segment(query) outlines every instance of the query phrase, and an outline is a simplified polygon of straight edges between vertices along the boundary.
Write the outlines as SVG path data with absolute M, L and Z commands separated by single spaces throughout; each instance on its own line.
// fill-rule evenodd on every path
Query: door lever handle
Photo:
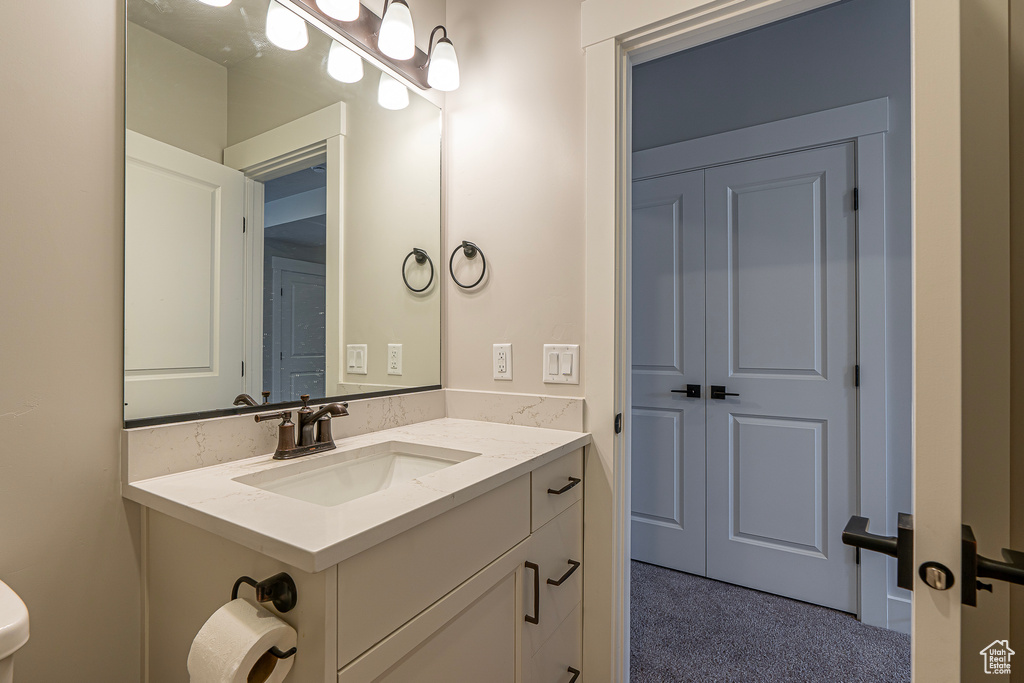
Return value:
M 866 517 L 852 516 L 841 535 L 842 543 L 861 549 L 888 555 L 897 558 L 897 586 L 913 591 L 914 581 L 913 533 L 913 516 L 905 513 L 899 513 L 898 522 L 898 533 L 896 537 L 881 536 L 867 532 L 869 521 Z
M 977 590 L 992 590 L 992 585 L 983 583 L 977 579 L 988 578 L 1024 585 L 1024 552 L 1003 548 L 1002 553 L 1004 562 L 984 557 L 978 554 L 977 545 L 972 528 L 968 525 L 962 525 L 961 571 L 963 580 L 961 590 L 962 605 L 977 606 Z
M 685 389 L 671 390 L 671 393 L 681 393 L 685 394 L 687 398 L 701 398 L 701 384 L 687 384 Z
M 739 393 L 730 393 L 726 391 L 726 386 L 722 385 L 712 385 L 709 387 L 710 393 L 709 395 L 711 399 L 719 400 L 723 400 L 728 396 L 734 396 L 738 397 Z

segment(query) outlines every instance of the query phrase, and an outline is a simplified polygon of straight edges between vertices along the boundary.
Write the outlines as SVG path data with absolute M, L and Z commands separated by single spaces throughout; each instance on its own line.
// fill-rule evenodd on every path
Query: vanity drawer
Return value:
M 582 605 L 577 605 L 560 625 L 538 653 L 532 656 L 524 650 L 523 657 L 523 683 L 569 683 L 574 675 L 570 668 L 580 672 L 579 676 L 575 679 L 575 683 L 583 683 L 582 662 Z
M 338 669 L 342 667 L 404 624 L 528 536 L 530 531 L 529 507 L 530 485 L 529 476 L 524 476 L 417 526 L 338 565 Z
M 535 571 L 529 564 L 524 570 L 523 604 L 524 614 L 538 618 L 536 624 L 524 620 L 523 631 L 523 650 L 531 656 L 540 650 L 558 627 L 581 601 L 584 568 L 581 564 L 566 577 L 573 566 L 569 561 L 582 562 L 582 503 L 578 502 L 530 536 L 527 560 L 538 567 Z M 539 588 L 539 597 L 535 600 L 535 587 Z M 561 582 L 559 586 L 548 581 Z
M 536 531 L 560 513 L 582 498 L 583 454 L 582 448 L 534 471 L 531 476 L 532 496 L 532 525 L 531 530 Z M 561 493 L 549 493 L 549 491 L 564 491 Z M 573 486 L 573 480 L 581 481 Z

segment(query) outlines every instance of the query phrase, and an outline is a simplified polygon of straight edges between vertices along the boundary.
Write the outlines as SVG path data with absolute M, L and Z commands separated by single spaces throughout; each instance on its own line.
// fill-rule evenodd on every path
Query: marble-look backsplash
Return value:
M 252 414 L 122 430 L 122 484 L 274 452 L 277 444 L 278 421 L 255 422 Z M 382 430 L 446 417 L 443 390 L 431 391 L 349 401 L 349 416 L 335 419 L 332 432 L 336 440 Z
M 583 409 L 584 399 L 580 398 L 449 389 L 445 391 L 447 417 L 525 426 L 549 428 L 581 432 L 583 428 Z
M 336 440 L 446 417 L 581 432 L 583 428 L 583 398 L 578 398 L 461 390 L 438 390 L 349 401 L 349 417 L 334 419 L 333 433 Z M 251 414 L 131 429 L 122 431 L 121 467 L 123 484 L 237 460 L 273 452 L 276 447 L 278 420 L 256 423 Z

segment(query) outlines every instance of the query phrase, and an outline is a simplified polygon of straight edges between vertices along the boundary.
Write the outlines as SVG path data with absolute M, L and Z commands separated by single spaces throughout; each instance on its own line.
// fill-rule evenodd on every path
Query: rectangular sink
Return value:
M 236 478 L 234 481 L 284 496 L 327 507 L 335 506 L 403 484 L 479 455 L 472 452 L 394 441 L 338 452 L 322 457 Z

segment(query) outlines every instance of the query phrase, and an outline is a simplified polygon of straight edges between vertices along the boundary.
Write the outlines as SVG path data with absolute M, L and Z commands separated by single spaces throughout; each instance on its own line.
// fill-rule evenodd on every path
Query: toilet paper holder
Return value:
M 281 613 L 286 613 L 295 607 L 297 603 L 297 593 L 296 586 L 292 578 L 286 573 L 282 572 L 258 582 L 250 577 L 246 576 L 239 577 L 234 584 L 231 595 L 232 600 L 237 599 L 239 587 L 243 584 L 247 584 L 255 588 L 257 602 L 261 603 L 272 602 L 273 606 Z

